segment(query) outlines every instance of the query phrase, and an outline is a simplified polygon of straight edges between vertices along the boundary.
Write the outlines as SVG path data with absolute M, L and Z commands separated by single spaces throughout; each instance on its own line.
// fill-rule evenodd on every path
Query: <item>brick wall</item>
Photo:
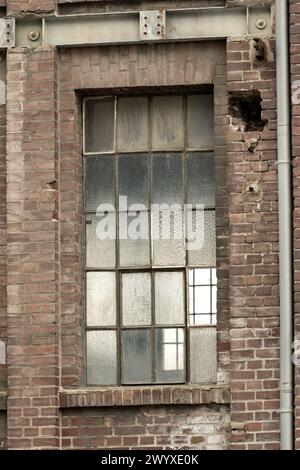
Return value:
M 188 449 L 213 450 L 224 449 L 228 448 L 229 415 L 227 407 L 214 405 L 209 407 L 179 406 L 135 408 L 127 409 L 109 408 L 105 410 L 97 408 L 83 412 L 79 410 L 64 410 L 62 416 L 62 444 L 64 449 L 87 449 L 122 448 L 133 449 L 137 448 L 156 449 Z
M 231 411 L 232 447 L 238 449 L 277 449 L 279 445 L 279 426 L 278 419 L 279 397 L 279 328 L 278 305 L 278 251 L 276 141 L 275 63 L 256 66 L 249 59 L 249 41 L 230 41 L 227 48 L 228 92 L 235 92 L 257 90 L 261 93 L 262 103 L 262 118 L 268 121 L 263 132 L 242 132 L 233 120 L 228 134 L 229 181 L 230 203 L 229 207 L 230 231 L 230 268 L 231 364 Z M 249 142 L 252 138 L 257 139 L 258 146 L 252 152 L 248 150 Z
M 23 49 L 11 49 L 7 56 L 7 240 L 7 255 L 8 291 L 7 304 L 8 340 L 8 448 L 23 448 L 34 447 L 39 448 L 56 447 L 58 440 L 58 417 L 57 413 L 58 371 L 57 317 L 58 309 L 58 264 L 57 251 L 58 236 L 56 184 L 57 178 L 56 147 L 56 89 L 55 52 L 50 49 L 35 51 Z
M 0 106 L 0 343 L 0 391 L 6 387 L 6 371 L 5 358 L 6 336 L 6 313 L 7 309 L 6 302 L 6 288 L 7 284 L 6 259 L 6 117 L 5 94 L 6 72 L 5 58 L 3 54 L 0 57 L 0 85 L 1 89 Z
M 293 168 L 294 200 L 294 270 L 295 328 L 295 338 L 300 340 L 300 194 L 299 190 L 300 184 L 300 142 L 299 138 L 300 132 L 300 115 L 299 92 L 300 86 L 294 83 L 300 80 L 300 2 L 295 0 L 290 0 L 291 54 L 291 77 L 292 91 L 297 93 L 296 100 L 293 100 L 292 113 L 293 157 Z M 295 425 L 295 430 L 296 448 L 300 450 L 300 375 L 299 366 L 295 368 L 295 412 L 296 416 Z

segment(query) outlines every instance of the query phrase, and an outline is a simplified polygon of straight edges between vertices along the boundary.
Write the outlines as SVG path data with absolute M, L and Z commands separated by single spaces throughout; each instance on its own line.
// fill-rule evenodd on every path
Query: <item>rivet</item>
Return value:
M 267 23 L 266 19 L 261 18 L 259 19 L 258 19 L 256 23 L 256 27 L 261 30 L 266 28 L 267 24 Z
M 40 32 L 36 30 L 34 31 L 29 32 L 28 37 L 31 41 L 37 41 L 40 37 Z

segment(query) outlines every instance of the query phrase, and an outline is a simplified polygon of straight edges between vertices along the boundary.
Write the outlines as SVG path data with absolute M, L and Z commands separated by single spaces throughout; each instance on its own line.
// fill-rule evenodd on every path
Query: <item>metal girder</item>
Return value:
M 224 39 L 228 37 L 240 37 L 254 35 L 270 36 L 273 32 L 273 25 L 271 7 L 241 7 L 237 8 L 211 7 L 180 10 L 157 10 L 132 12 L 58 16 L 54 15 L 32 20 L 8 18 L 0 20 L 0 48 L 8 48 L 16 46 L 35 47 L 49 45 L 62 47 L 141 43 Z M 10 41 L 7 40 L 7 32 L 9 28 Z

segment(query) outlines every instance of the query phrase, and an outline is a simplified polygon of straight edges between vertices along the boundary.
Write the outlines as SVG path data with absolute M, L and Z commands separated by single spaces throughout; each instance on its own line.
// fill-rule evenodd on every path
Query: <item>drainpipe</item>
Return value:
M 292 354 L 293 332 L 292 286 L 292 202 L 291 157 L 290 79 L 289 66 L 289 0 L 276 0 L 277 64 L 277 104 L 278 134 L 277 138 L 278 146 L 278 188 L 279 210 L 279 231 L 280 285 L 280 416 L 281 450 L 293 450 L 293 426 L 294 422 L 293 409 L 293 375 Z

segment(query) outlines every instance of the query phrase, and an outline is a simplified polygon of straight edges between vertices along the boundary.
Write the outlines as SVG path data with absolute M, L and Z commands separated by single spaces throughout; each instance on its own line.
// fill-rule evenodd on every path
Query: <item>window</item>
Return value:
M 85 240 L 86 328 L 87 385 L 114 385 L 207 383 L 216 381 L 216 300 L 217 290 L 216 267 L 215 204 L 213 94 L 189 95 L 143 96 L 86 98 L 84 102 L 84 142 L 86 235 Z

